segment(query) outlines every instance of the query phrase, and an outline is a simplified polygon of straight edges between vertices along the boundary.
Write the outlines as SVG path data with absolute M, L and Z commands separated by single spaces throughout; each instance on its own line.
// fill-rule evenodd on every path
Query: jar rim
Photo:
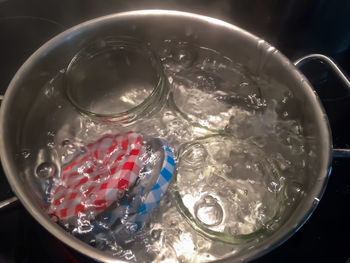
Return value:
M 235 245 L 250 242 L 258 237 L 263 234 L 268 234 L 272 230 L 271 227 L 276 221 L 281 219 L 282 210 L 277 208 L 276 214 L 272 217 L 263 225 L 259 228 L 255 230 L 250 233 L 244 234 L 231 234 L 211 229 L 199 220 L 192 214 L 187 206 L 186 206 L 180 193 L 180 190 L 178 184 L 178 175 L 179 169 L 177 168 L 174 172 L 173 192 L 175 203 L 180 213 L 194 230 L 200 233 L 208 238 L 212 240 L 220 241 L 226 243 Z M 214 134 L 206 136 L 200 138 L 195 141 L 183 144 L 179 150 L 176 158 L 178 160 L 177 164 L 178 168 L 180 163 L 182 158 L 182 154 L 190 147 L 196 144 L 211 138 L 231 138 L 232 135 L 222 134 Z M 279 202 L 282 202 L 282 198 L 283 190 L 281 193 L 276 196 Z M 266 159 L 271 166 L 272 164 L 270 159 Z
M 108 122 L 120 121 L 124 124 L 129 124 L 135 120 L 145 111 L 149 108 L 149 107 L 158 97 L 165 85 L 166 80 L 160 60 L 154 51 L 150 48 L 150 44 L 147 44 L 135 38 L 127 36 L 110 36 L 98 41 L 97 40 L 91 43 L 76 53 L 69 63 L 64 74 L 65 94 L 72 105 L 81 113 L 89 117 Z M 81 105 L 76 100 L 70 91 L 69 76 L 74 65 L 82 58 L 88 54 L 90 57 L 95 56 L 102 52 L 105 48 L 118 48 L 140 53 L 146 54 L 148 59 L 151 61 L 153 66 L 154 66 L 156 79 L 155 84 L 151 92 L 142 102 L 135 106 L 124 111 L 113 113 L 101 113 L 92 111 Z M 100 42 L 104 42 L 104 46 L 99 47 Z M 90 49 L 95 50 L 92 55 Z

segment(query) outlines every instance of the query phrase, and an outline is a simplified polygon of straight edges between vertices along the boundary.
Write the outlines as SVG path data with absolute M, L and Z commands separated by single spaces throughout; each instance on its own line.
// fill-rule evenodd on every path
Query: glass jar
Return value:
M 166 99 L 168 88 L 161 64 L 155 53 L 150 49 L 148 45 L 129 37 L 109 37 L 92 43 L 81 50 L 75 55 L 69 64 L 65 75 L 66 83 L 66 94 L 70 102 L 82 113 L 92 118 L 108 122 L 118 122 L 124 125 L 129 125 L 139 118 L 152 113 L 163 104 Z

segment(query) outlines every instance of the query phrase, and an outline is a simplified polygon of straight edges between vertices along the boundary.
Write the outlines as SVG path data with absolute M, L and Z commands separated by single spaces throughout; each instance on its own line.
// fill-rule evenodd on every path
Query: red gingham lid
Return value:
M 51 197 L 50 212 L 62 219 L 68 219 L 79 214 L 81 212 L 93 211 L 97 214 L 103 211 L 113 203 L 122 197 L 125 191 L 134 184 L 143 165 L 141 158 L 144 149 L 140 135 L 134 132 L 114 135 L 105 135 L 97 141 L 88 145 L 85 153 L 78 156 L 62 168 L 62 174 L 61 181 L 53 191 Z

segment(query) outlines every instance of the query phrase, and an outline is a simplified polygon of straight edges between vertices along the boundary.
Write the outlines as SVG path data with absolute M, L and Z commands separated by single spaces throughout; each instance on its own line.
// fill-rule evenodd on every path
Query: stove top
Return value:
M 141 0 L 137 2 L 112 0 L 99 1 L 93 0 L 79 0 L 75 1 L 63 0 L 0 0 L 0 94 L 4 93 L 9 82 L 22 63 L 40 46 L 55 35 L 74 25 L 86 20 L 106 14 L 135 9 L 156 8 L 175 9 L 205 14 L 231 22 L 268 40 L 292 60 L 304 54 L 320 52 L 333 57 L 343 68 L 345 72 L 350 72 L 350 27 L 345 10 L 350 10 L 349 1 L 312 1 L 305 4 L 285 0 L 281 5 L 273 1 L 250 1 L 234 1 L 218 0 L 214 2 L 206 0 L 195 0 L 190 2 L 170 0 L 156 1 Z M 350 208 L 350 161 L 345 159 L 333 160 L 333 168 L 327 189 L 317 209 L 304 226 L 293 236 L 281 246 L 253 262 L 350 262 Z M 0 212 L 0 262 L 94 262 L 63 244 L 37 223 L 20 204 Z M 320 96 L 330 120 L 333 135 L 334 147 L 350 148 L 350 93 L 324 65 L 316 62 L 303 69 Z M 2 170 L 0 170 L 0 201 L 10 197 L 12 193 Z

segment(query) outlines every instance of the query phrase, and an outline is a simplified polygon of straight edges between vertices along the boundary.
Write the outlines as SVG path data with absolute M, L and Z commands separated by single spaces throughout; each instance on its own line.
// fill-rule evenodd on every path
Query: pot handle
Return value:
M 0 201 L 0 211 L 10 207 L 15 204 L 19 202 L 17 197 L 16 196 L 12 196 L 14 197 L 11 197 L 7 199 Z M 4 98 L 4 96 L 2 95 L 0 95 L 0 103 Z
M 343 83 L 349 90 L 350 92 L 350 82 L 349 78 L 336 63 L 334 60 L 327 56 L 320 54 L 311 54 L 305 56 L 298 59 L 294 62 L 294 65 L 300 69 L 301 66 L 308 62 L 312 60 L 318 60 L 323 62 L 327 64 L 334 72 Z M 333 158 L 341 159 L 346 158 L 350 158 L 350 149 L 333 149 Z

